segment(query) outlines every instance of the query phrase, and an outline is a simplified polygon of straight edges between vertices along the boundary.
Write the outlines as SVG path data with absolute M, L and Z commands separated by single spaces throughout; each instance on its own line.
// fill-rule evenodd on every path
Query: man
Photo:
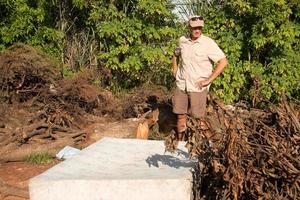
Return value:
M 213 80 L 221 73 L 228 62 L 224 53 L 212 39 L 202 34 L 202 29 L 204 25 L 204 21 L 202 17 L 198 16 L 193 16 L 189 18 L 188 23 L 190 33 L 189 37 L 183 36 L 179 39 L 179 45 L 175 50 L 172 60 L 173 74 L 176 79 L 176 89 L 173 98 L 173 111 L 177 116 L 177 132 L 181 140 L 186 128 L 186 115 L 188 111 L 188 107 L 190 106 L 191 115 L 197 118 L 205 117 L 206 111 L 206 100 L 209 87 Z M 213 63 L 217 64 L 215 70 L 212 70 Z M 177 66 L 180 60 L 180 67 Z

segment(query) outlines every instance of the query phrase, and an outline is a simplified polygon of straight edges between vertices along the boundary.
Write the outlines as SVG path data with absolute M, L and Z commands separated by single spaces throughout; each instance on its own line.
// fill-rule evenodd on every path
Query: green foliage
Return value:
M 69 68 L 65 66 L 65 68 L 64 66 L 62 70 L 63 76 L 63 77 L 70 78 L 72 78 L 76 76 L 76 73 L 72 70 Z
M 35 164 L 48 164 L 52 162 L 53 160 L 53 158 L 47 153 L 43 153 L 39 154 L 35 154 L 31 155 L 26 158 L 26 162 L 27 162 Z
M 52 27 L 47 24 L 47 18 L 49 14 L 46 9 L 47 1 L 39 1 L 17 0 L 12 1 L 0 0 L 1 17 L 0 30 L 0 41 L 1 45 L 0 48 L 3 49 L 17 42 L 21 42 L 41 47 L 45 51 L 53 55 L 58 55 L 61 50 L 61 45 L 59 42 L 61 38 L 59 31 Z
M 293 51 L 288 51 L 283 55 L 276 57 L 272 58 L 270 63 L 266 68 L 263 75 L 264 75 L 263 80 L 265 80 L 263 87 L 268 88 L 268 87 L 272 89 L 272 92 L 268 90 L 263 90 L 265 96 L 271 99 L 279 100 L 280 96 L 276 94 L 284 94 L 290 97 L 294 97 L 299 99 L 300 95 L 300 71 L 299 73 L 300 67 L 300 51 L 297 52 Z M 273 92 L 274 90 L 276 93 Z
M 131 87 L 143 82 L 154 82 L 158 84 L 170 84 L 171 77 L 170 68 L 170 59 L 172 55 L 175 40 L 179 35 L 175 28 L 171 11 L 167 6 L 171 1 L 166 0 L 162 1 L 154 0 L 142 0 L 138 1 L 122 1 L 114 2 L 98 1 L 93 5 L 93 9 L 90 15 L 90 19 L 95 24 L 96 30 L 96 34 L 100 37 L 101 46 L 99 58 L 106 67 L 112 70 L 115 78 L 115 84 L 125 86 L 125 88 Z
M 1 12 L 0 17 L 1 20 L 0 25 L 0 51 L 16 42 L 20 42 L 32 45 L 41 49 L 55 57 L 60 58 L 62 53 L 64 53 L 66 44 L 65 40 L 75 32 L 86 28 L 86 21 L 88 16 L 87 5 L 86 1 L 80 0 L 53 0 L 49 1 L 45 0 L 11 0 L 13 1 L 0 0 L 0 8 Z

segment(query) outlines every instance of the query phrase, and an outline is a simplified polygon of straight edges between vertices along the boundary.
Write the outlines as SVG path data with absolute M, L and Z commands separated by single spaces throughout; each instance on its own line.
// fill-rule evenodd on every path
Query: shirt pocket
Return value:
M 198 62 L 196 63 L 200 65 L 208 61 L 208 57 L 207 54 L 202 51 L 196 51 L 195 54 L 195 62 Z
M 181 57 L 183 66 L 187 65 L 190 61 L 190 57 L 188 49 L 184 46 L 182 44 L 181 49 Z

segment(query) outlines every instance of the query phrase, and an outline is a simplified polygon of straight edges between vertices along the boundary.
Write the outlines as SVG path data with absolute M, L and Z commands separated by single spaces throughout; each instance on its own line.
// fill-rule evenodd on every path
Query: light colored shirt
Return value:
M 207 79 L 212 73 L 212 69 L 213 63 L 217 63 L 221 59 L 226 57 L 222 50 L 218 46 L 215 41 L 208 37 L 201 34 L 201 36 L 197 40 L 193 41 L 189 38 L 185 36 L 180 37 L 179 42 L 180 53 L 181 63 L 177 71 L 176 76 L 176 84 L 179 89 L 184 91 L 185 90 L 189 92 L 200 92 L 206 89 L 209 89 L 209 86 L 201 89 L 198 88 L 196 82 L 198 81 Z

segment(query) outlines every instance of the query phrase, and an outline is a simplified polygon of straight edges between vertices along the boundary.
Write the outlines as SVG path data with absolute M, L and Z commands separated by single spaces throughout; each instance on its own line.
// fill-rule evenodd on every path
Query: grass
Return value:
M 26 162 L 34 164 L 48 164 L 52 162 L 53 160 L 52 156 L 50 156 L 46 151 L 45 153 L 37 154 L 33 154 L 29 156 L 26 158 Z
M 166 136 L 166 134 L 162 133 L 159 132 L 159 129 L 158 124 L 155 124 L 153 128 L 149 131 L 149 135 L 148 139 L 151 140 L 164 140 Z
M 151 140 L 164 140 L 165 139 L 165 135 L 162 134 L 158 132 L 151 132 L 149 135 L 148 139 Z

